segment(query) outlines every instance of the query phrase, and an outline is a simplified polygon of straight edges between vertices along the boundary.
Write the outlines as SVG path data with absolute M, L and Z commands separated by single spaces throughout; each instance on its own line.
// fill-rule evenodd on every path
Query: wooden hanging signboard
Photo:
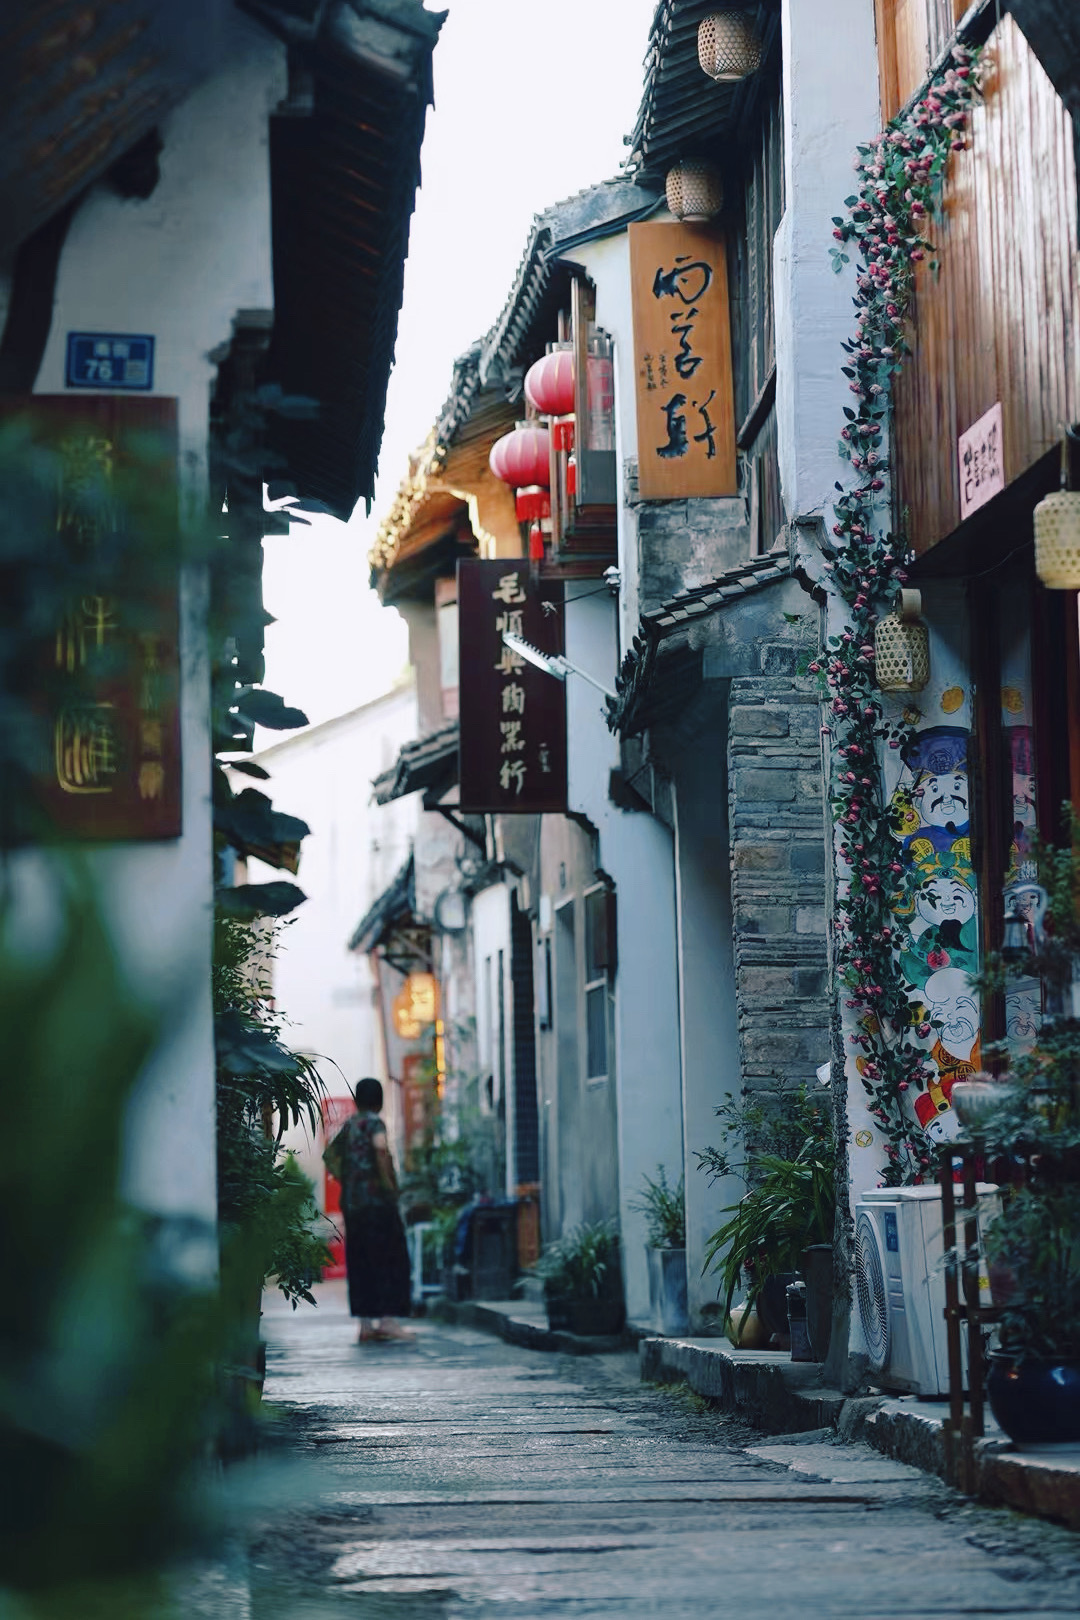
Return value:
M 638 437 L 639 493 L 642 499 L 734 496 L 737 492 L 736 454 L 730 322 L 725 240 L 721 231 L 707 224 L 663 222 L 630 225 L 629 230 Z

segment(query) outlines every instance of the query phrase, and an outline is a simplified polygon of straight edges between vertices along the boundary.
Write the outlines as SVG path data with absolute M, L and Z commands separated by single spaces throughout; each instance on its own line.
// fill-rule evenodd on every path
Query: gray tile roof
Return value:
M 638 633 L 624 658 L 616 683 L 616 698 L 608 700 L 608 725 L 611 730 L 630 734 L 641 728 L 644 706 L 655 669 L 657 652 L 661 643 L 711 614 L 726 608 L 741 599 L 791 575 L 792 565 L 788 551 L 774 550 L 727 571 L 702 586 L 673 598 L 641 614 Z
M 652 176 L 660 180 L 677 159 L 715 153 L 716 141 L 735 128 L 749 111 L 757 94 L 756 75 L 738 83 L 713 83 L 701 69 L 697 54 L 697 34 L 700 21 L 719 8 L 715 0 L 659 0 L 653 19 L 645 63 L 644 89 L 634 130 L 626 139 L 630 150 L 627 167 L 641 178 Z M 747 3 L 744 8 L 754 15 L 763 44 L 763 61 L 774 47 L 779 25 L 778 0 L 762 0 L 756 5 Z
M 385 804 L 415 792 L 437 787 L 445 791 L 456 780 L 458 748 L 458 724 L 455 720 L 424 737 L 403 746 L 394 765 L 375 778 L 372 784 L 375 803 Z

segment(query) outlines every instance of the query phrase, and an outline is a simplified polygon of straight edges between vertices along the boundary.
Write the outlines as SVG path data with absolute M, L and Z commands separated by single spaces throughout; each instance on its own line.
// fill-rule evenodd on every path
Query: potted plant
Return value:
M 643 1175 L 643 1192 L 629 1207 L 646 1216 L 648 1236 L 646 1250 L 649 1272 L 650 1303 L 653 1326 L 665 1336 L 685 1335 L 689 1328 L 686 1253 L 685 1193 L 683 1175 L 673 1189 L 668 1185 L 664 1165 L 658 1165 L 656 1179 Z
M 625 1316 L 620 1261 L 618 1226 L 613 1220 L 578 1226 L 547 1247 L 532 1271 L 543 1280 L 549 1327 L 584 1335 L 612 1335 L 621 1332 Z
M 807 1279 L 807 1316 L 814 1359 L 825 1359 L 832 1304 L 831 1242 L 835 1215 L 835 1165 L 832 1120 L 825 1101 L 811 1098 L 804 1086 L 798 1092 L 773 1099 L 770 1108 L 756 1101 L 725 1104 L 718 1111 L 728 1133 L 739 1133 L 745 1158 L 735 1165 L 725 1149 L 709 1149 L 697 1156 L 710 1179 L 737 1173 L 748 1184 L 743 1199 L 722 1211 L 730 1218 L 712 1234 L 706 1249 L 706 1263 L 720 1272 L 726 1320 L 737 1289 L 745 1288 L 744 1325 L 756 1310 L 774 1336 L 786 1334 L 786 1287 L 801 1268 Z M 822 1252 L 829 1258 L 826 1267 L 817 1262 Z
M 1013 1057 L 1007 1084 L 999 1084 L 1001 1101 L 971 1130 L 1002 1168 L 1002 1209 L 983 1239 L 1001 1313 L 996 1346 L 991 1352 L 987 1391 L 992 1412 L 1003 1429 L 1019 1444 L 1080 1443 L 1080 1021 L 1076 999 L 1080 965 L 1080 923 L 1077 916 L 1080 864 L 1073 847 L 1058 849 L 1041 845 L 1036 850 L 1039 879 L 1047 894 L 1042 934 L 990 961 L 982 982 L 984 993 L 1008 994 L 1012 982 L 1041 980 L 1044 1016 L 1033 1050 Z M 1074 845 L 1080 830 L 1069 806 L 1066 815 Z M 1010 1057 L 1005 1046 L 989 1049 L 992 1062 Z

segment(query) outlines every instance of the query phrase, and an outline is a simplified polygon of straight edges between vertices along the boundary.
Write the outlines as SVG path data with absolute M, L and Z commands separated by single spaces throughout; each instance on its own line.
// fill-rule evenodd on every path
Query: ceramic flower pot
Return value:
M 567 1331 L 582 1336 L 612 1336 L 620 1333 L 624 1323 L 625 1313 L 620 1280 L 617 1272 L 602 1285 L 599 1294 L 565 1295 L 545 1287 L 545 1303 L 550 1329 Z
M 961 1124 L 969 1130 L 978 1131 L 988 1118 L 1013 1095 L 1015 1088 L 1003 1079 L 980 1073 L 965 1080 L 959 1080 L 954 1084 L 951 1096 L 951 1104 Z
M 726 1335 L 734 1347 L 741 1349 L 761 1349 L 766 1347 L 769 1336 L 755 1308 L 748 1312 L 745 1305 L 733 1306 L 729 1314 Z
M 991 1352 L 986 1388 L 990 1408 L 998 1424 L 1018 1446 L 1080 1443 L 1080 1359 L 1020 1358 L 1008 1352 Z
M 651 1318 L 654 1329 L 665 1336 L 672 1337 L 684 1336 L 689 1330 L 686 1257 L 685 1248 L 654 1248 L 646 1246 L 649 1276 Z

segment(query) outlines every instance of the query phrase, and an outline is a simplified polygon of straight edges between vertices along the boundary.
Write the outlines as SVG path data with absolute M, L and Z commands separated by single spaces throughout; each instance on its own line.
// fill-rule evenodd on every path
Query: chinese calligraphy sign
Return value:
M 638 430 L 639 491 L 643 500 L 734 495 L 737 489 L 730 323 L 725 238 L 709 225 L 660 222 L 629 226 Z
M 48 834 L 93 841 L 178 837 L 181 829 L 180 781 L 178 580 L 175 400 L 33 396 L 0 403 L 0 426 L 30 437 L 41 482 L 37 506 L 41 553 L 48 555 L 56 588 L 52 618 L 26 659 L 33 740 L 26 753 L 26 805 L 9 806 L 9 833 L 18 839 Z
M 986 503 L 1005 488 L 1002 404 L 998 402 L 958 438 L 958 469 L 960 493 L 960 515 L 962 520 Z
M 534 580 L 528 562 L 507 559 L 492 561 L 466 560 L 457 565 L 460 650 L 460 808 L 471 813 L 535 813 L 565 810 L 567 790 L 565 690 L 560 681 L 527 662 L 503 643 L 504 632 L 516 635 L 547 653 L 559 653 L 562 646 L 562 585 Z

